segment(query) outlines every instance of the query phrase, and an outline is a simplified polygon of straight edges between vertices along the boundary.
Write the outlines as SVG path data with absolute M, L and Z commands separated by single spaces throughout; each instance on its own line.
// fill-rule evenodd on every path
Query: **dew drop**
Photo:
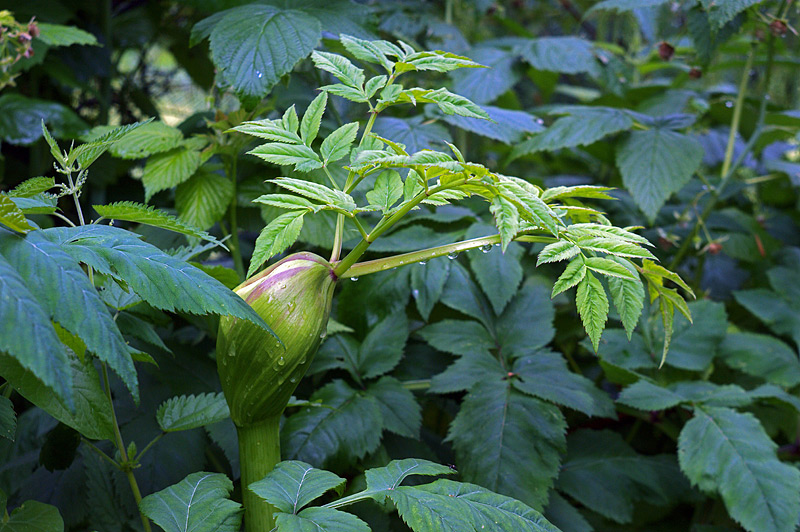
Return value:
M 327 331 L 322 331 L 320 334 L 320 339 L 325 339 L 327 335 Z
M 428 262 L 426 261 L 419 261 L 419 265 L 423 265 L 423 266 Z
M 725 107 L 730 108 L 732 108 L 734 104 L 733 103 L 732 101 L 726 101 L 725 103 Z
M 482 253 L 489 253 L 492 249 L 492 245 L 490 244 L 486 244 L 488 245 L 481 246 L 480 249 Z
M 353 282 L 359 281 L 358 280 L 359 278 L 357 277 L 352 277 L 349 279 Z
M 544 120 L 540 118 L 538 118 L 537 117 L 536 122 L 538 125 L 542 125 L 544 124 Z
M 292 383 L 293 384 L 297 382 L 297 379 L 295 377 L 291 377 L 289 380 L 291 384 Z
M 458 252 L 452 252 L 447 254 L 448 259 L 453 260 L 457 258 L 459 254 Z
M 278 361 L 278 365 L 281 366 L 285 365 L 285 360 L 283 356 L 281 356 Z
M 256 71 L 256 74 L 259 79 L 263 77 L 263 73 L 260 71 Z
M 420 293 L 418 289 L 413 289 L 411 293 L 412 293 L 412 296 L 416 299 L 418 298 Z
M 502 245 L 499 243 L 494 244 L 495 247 L 499 247 Z

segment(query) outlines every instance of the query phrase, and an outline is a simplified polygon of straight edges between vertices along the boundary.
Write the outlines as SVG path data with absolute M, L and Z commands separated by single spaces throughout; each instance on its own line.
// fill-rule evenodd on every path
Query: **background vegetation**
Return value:
M 800 399 L 796 394 L 800 380 L 800 215 L 800 105 L 797 3 L 790 0 L 421 1 L 271 0 L 102 1 L 12 0 L 3 4 L 22 25 L 1 34 L 0 87 L 0 188 L 40 227 L 62 223 L 39 213 L 53 211 L 77 221 L 77 204 L 16 185 L 33 176 L 59 177 L 40 124 L 43 120 L 63 149 L 76 142 L 96 140 L 115 126 L 156 117 L 124 137 L 94 162 L 79 200 L 83 211 L 120 201 L 146 202 L 211 235 L 184 228 L 184 235 L 117 221 L 232 288 L 243 279 L 259 231 L 281 211 L 250 201 L 276 188 L 264 180 L 292 173 L 244 154 L 258 141 L 228 129 L 254 117 L 278 118 L 294 103 L 301 112 L 316 95 L 316 87 L 337 82 L 306 59 L 314 49 L 343 52 L 338 35 L 383 39 L 465 55 L 490 68 L 407 75 L 424 88 L 445 86 L 479 104 L 495 122 L 444 114 L 433 104 L 388 110 L 375 122 L 374 132 L 406 144 L 409 152 L 455 143 L 467 159 L 545 187 L 589 184 L 615 187 L 615 201 L 589 201 L 618 226 L 641 226 L 661 264 L 678 271 L 698 297 L 690 307 L 694 326 L 677 313 L 670 352 L 660 370 L 663 331 L 658 309 L 646 306 L 635 333 L 627 335 L 615 308 L 595 354 L 570 296 L 549 297 L 561 265 L 536 265 L 540 245 L 511 243 L 504 254 L 491 247 L 340 283 L 333 310 L 334 321 L 282 427 L 284 458 L 302 461 L 346 477 L 348 494 L 365 487 L 364 470 L 411 456 L 454 466 L 460 479 L 521 500 L 564 531 L 793 531 L 800 517 Z M 10 510 L 0 530 L 25 530 L 25 519 L 71 530 L 139 530 L 143 527 L 127 475 L 146 497 L 203 470 L 239 479 L 235 431 L 220 402 L 214 347 L 219 308 L 200 310 L 151 298 L 126 301 L 99 277 L 124 339 L 139 354 L 131 374 L 122 361 L 106 379 L 115 409 L 110 413 L 97 379 L 74 387 L 84 404 L 75 416 L 41 398 L 3 354 L 0 373 L 6 381 L 0 403 L 0 486 Z M 483 204 L 469 202 L 417 212 L 371 248 L 374 257 L 496 233 Z M 336 217 L 307 218 L 295 248 L 326 253 Z M 347 99 L 331 96 L 320 131 L 327 133 L 361 116 Z M 352 510 L 375 530 L 407 530 L 400 517 L 362 502 Z M 13 351 L 10 311 L 0 305 L 0 351 Z M 84 349 L 67 333 L 60 338 L 73 356 Z M 198 238 L 226 239 L 229 253 Z M 10 239 L 2 234 L 0 254 L 10 258 Z M 77 298 L 65 310 L 81 315 Z M 126 220 L 117 209 L 105 217 Z M 138 374 L 138 403 L 131 393 Z

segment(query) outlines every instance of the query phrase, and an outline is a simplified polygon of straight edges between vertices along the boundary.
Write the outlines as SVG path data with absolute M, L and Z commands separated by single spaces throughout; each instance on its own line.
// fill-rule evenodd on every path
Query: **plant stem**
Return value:
M 764 125 L 768 97 L 768 92 L 771 78 L 774 55 L 774 36 L 770 36 L 768 42 L 768 52 L 765 77 L 763 82 L 763 86 L 756 127 L 747 143 L 733 162 L 723 162 L 723 168 L 727 166 L 727 171 L 723 175 L 719 185 L 712 191 L 712 195 L 698 219 L 702 221 L 706 220 L 713 210 L 721 197 L 731 178 L 760 136 Z M 689 250 L 700 228 L 700 221 L 694 225 L 690 232 L 685 238 L 681 246 L 673 258 L 669 266 L 669 270 L 675 270 Z M 740 90 L 737 100 L 737 107 L 743 106 L 744 94 L 752 60 L 752 55 L 748 59 L 748 63 L 740 84 Z M 738 114 L 735 109 L 731 130 L 731 135 L 735 142 L 735 131 L 738 127 L 738 118 L 741 114 L 740 110 Z M 726 161 L 729 158 L 728 149 L 726 149 Z M 733 150 L 729 150 L 732 158 Z
M 721 177 L 723 180 L 730 170 L 733 157 L 736 137 L 738 132 L 740 120 L 747 90 L 747 83 L 750 77 L 750 72 L 752 68 L 755 52 L 755 48 L 753 48 L 748 55 L 738 89 L 738 94 L 732 118 L 726 150 L 721 170 Z
M 499 234 L 490 236 L 477 238 L 434 247 L 418 251 L 357 263 L 343 272 L 343 276 L 357 277 L 423 261 L 488 245 L 500 243 L 501 239 Z M 531 235 L 520 235 L 514 240 L 524 242 L 531 242 L 548 243 L 555 242 L 556 238 Z
M 248 489 L 249 485 L 264 478 L 275 466 L 280 460 L 280 415 L 256 424 L 243 427 L 237 427 L 239 442 L 242 499 L 245 510 L 245 532 L 265 532 L 271 530 L 274 526 L 273 512 L 274 507 L 259 497 L 255 493 Z
M 228 176 L 233 186 L 233 193 L 231 203 L 229 207 L 229 216 L 231 227 L 231 241 L 230 248 L 234 263 L 235 269 L 241 279 L 244 279 L 245 273 L 238 232 L 237 209 L 237 172 L 238 150 L 232 157 L 227 167 Z
M 123 457 L 123 464 L 128 464 L 129 458 L 121 434 L 113 403 L 108 375 L 107 365 L 103 362 L 102 369 L 103 381 L 107 399 L 109 404 L 115 436 L 115 442 L 121 457 Z M 125 473 L 131 488 L 138 509 L 142 496 L 133 472 L 129 467 L 121 467 Z M 141 511 L 139 511 L 145 532 L 151 532 L 150 522 L 146 516 Z

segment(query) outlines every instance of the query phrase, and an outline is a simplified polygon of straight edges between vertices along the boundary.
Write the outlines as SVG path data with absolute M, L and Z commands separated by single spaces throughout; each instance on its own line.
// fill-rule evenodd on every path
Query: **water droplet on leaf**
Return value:
M 352 277 L 349 279 L 353 282 L 359 281 L 358 280 L 359 278 L 357 277 Z
M 423 266 L 428 262 L 426 261 L 419 261 L 419 265 L 423 265 Z
M 492 245 L 490 244 L 485 245 L 480 247 L 481 252 L 485 253 L 489 253 L 492 249 Z
M 459 254 L 458 252 L 452 252 L 447 254 L 448 259 L 453 260 L 457 258 Z

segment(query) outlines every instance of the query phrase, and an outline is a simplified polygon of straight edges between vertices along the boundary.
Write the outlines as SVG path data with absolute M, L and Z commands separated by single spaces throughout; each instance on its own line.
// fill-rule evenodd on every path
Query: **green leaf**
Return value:
M 415 475 L 437 476 L 442 475 L 450 475 L 455 472 L 451 468 L 423 459 L 409 458 L 411 459 L 393 460 L 384 467 L 368 469 L 365 473 L 367 488 L 370 491 L 389 491 L 396 490 L 408 476 Z
M 232 128 L 232 130 L 273 141 L 281 143 L 296 144 L 300 144 L 304 141 L 300 138 L 294 130 L 287 130 L 283 120 L 278 120 L 265 119 L 257 121 L 248 121 Z
M 16 431 L 16 415 L 13 404 L 10 399 L 4 396 L 0 396 L 0 436 L 4 437 L 14 442 Z
M 333 84 L 319 87 L 319 90 L 345 98 L 358 103 L 367 103 L 368 98 L 363 90 L 353 88 L 343 84 Z
M 339 160 L 346 156 L 350 153 L 350 148 L 355 139 L 358 132 L 359 125 L 356 121 L 344 125 L 338 128 L 328 135 L 323 141 L 320 148 L 320 154 L 323 160 L 323 166 L 327 166 L 331 163 Z
M 358 375 L 364 378 L 372 378 L 391 371 L 401 360 L 408 336 L 408 322 L 404 311 L 399 311 L 388 315 L 381 321 L 372 327 L 359 348 L 356 369 Z
M 384 214 L 388 214 L 395 202 L 403 197 L 403 182 L 398 172 L 393 170 L 381 172 L 376 179 L 373 190 L 366 193 L 366 197 L 370 204 L 379 207 Z
M 762 3 L 764 0 L 726 0 L 722 1 L 706 0 L 701 0 L 702 5 L 709 12 L 709 19 L 715 29 L 719 29 L 732 20 L 741 12 L 752 6 Z
M 179 483 L 145 497 L 139 504 L 140 511 L 152 520 L 166 532 L 237 532 L 241 524 L 242 512 L 241 505 L 227 498 L 233 489 L 233 484 L 224 474 L 216 473 L 197 472 L 189 475 Z
M 455 261 L 451 266 L 451 272 L 445 285 L 441 300 L 445 305 L 478 320 L 488 329 L 492 329 L 494 318 L 488 302 L 477 286 L 472 282 L 466 269 Z
M 8 196 L 16 198 L 31 198 L 47 191 L 55 186 L 55 182 L 54 178 L 48 177 L 34 177 L 24 181 L 8 192 Z
M 470 389 L 477 383 L 484 381 L 489 378 L 501 379 L 507 376 L 507 371 L 501 364 L 496 357 L 487 352 L 476 349 L 472 351 L 467 351 L 443 372 L 433 377 L 431 381 L 430 393 L 452 393 Z M 453 330 L 453 336 L 458 336 L 459 333 L 466 333 L 467 329 L 462 323 L 461 328 Z M 481 329 L 475 325 L 475 329 Z M 446 352 L 446 349 L 439 349 Z
M 468 256 L 471 268 L 480 285 L 490 302 L 495 313 L 499 315 L 516 293 L 524 274 L 520 262 L 524 252 L 524 248 L 518 244 L 512 242 L 503 253 L 493 247 L 483 248 L 489 252 L 477 253 L 473 251 Z M 467 240 L 495 232 L 492 227 L 484 224 L 475 224 L 470 228 L 465 236 Z
M 608 278 L 616 278 L 626 280 L 638 280 L 638 276 L 625 266 L 613 260 L 599 257 L 587 257 L 584 262 L 587 268 Z
M 305 211 L 290 211 L 279 216 L 272 220 L 261 232 L 255 243 L 247 276 L 251 276 L 267 261 L 272 257 L 283 252 L 296 241 L 302 228 Z
M 600 65 L 595 55 L 592 43 L 587 40 L 575 37 L 543 37 L 527 40 L 516 47 L 522 58 L 538 70 L 557 72 L 568 74 L 588 73 L 596 76 L 600 71 Z
M 349 211 L 353 211 L 356 207 L 356 203 L 350 195 L 339 190 L 332 189 L 323 185 L 309 181 L 285 177 L 280 177 L 273 180 L 274 183 L 281 187 L 311 199 Z
M 115 220 L 128 221 L 148 225 L 214 242 L 217 240 L 204 231 L 198 229 L 182 222 L 173 216 L 152 206 L 128 201 L 124 201 L 105 205 L 92 205 L 96 212 L 105 218 Z
M 16 271 L 43 310 L 64 328 L 84 341 L 88 349 L 109 365 L 122 379 L 135 398 L 138 399 L 137 376 L 128 348 L 109 312 L 76 259 L 67 254 L 63 248 L 49 240 L 50 236 L 59 233 L 71 233 L 81 228 L 53 228 L 41 231 L 32 231 L 24 238 L 0 229 L 0 253 Z M 32 371 L 38 369 L 37 365 L 30 365 Z M 38 357 L 38 364 L 45 362 Z
M 661 5 L 670 0 L 603 0 L 592 7 L 589 11 L 600 10 L 612 10 L 624 12 L 627 11 L 632 11 L 636 9 L 641 8 Z
M 668 409 L 676 406 L 686 401 L 685 397 L 667 388 L 652 383 L 646 380 L 642 379 L 624 389 L 620 394 L 617 401 L 622 404 L 645 411 L 659 411 Z
M 154 154 L 164 152 L 178 147 L 183 140 L 183 134 L 179 129 L 169 126 L 159 121 L 155 121 L 146 124 L 127 134 L 111 146 L 110 150 L 112 155 L 125 159 L 138 159 L 147 157 Z
M 702 161 L 704 150 L 698 142 L 687 136 L 670 130 L 654 128 L 644 131 L 634 131 L 617 149 L 616 158 L 624 184 L 636 203 L 652 221 L 669 196 L 686 185 Z
M 180 311 L 203 315 L 212 314 L 233 316 L 247 320 L 269 331 L 266 324 L 245 301 L 213 278 L 187 263 L 163 252 L 150 244 L 141 241 L 137 235 L 115 227 L 94 225 L 74 228 L 53 228 L 42 231 L 50 240 L 59 244 L 62 249 L 78 260 L 94 267 L 97 271 L 123 279 L 132 290 L 151 305 L 161 310 Z
M 234 185 L 230 180 L 217 174 L 201 170 L 185 182 L 177 186 L 175 197 L 175 205 L 180 219 L 200 229 L 208 229 L 223 218 L 233 198 L 234 192 Z
M 418 310 L 423 319 L 427 320 L 434 306 L 440 299 L 450 272 L 450 265 L 449 261 L 440 259 L 434 259 L 427 262 L 426 267 L 422 268 L 413 268 L 411 271 L 411 294 L 415 301 Z
M 383 419 L 383 425 L 385 429 L 398 435 L 410 438 L 419 438 L 422 417 L 421 408 L 413 393 L 407 389 L 395 378 L 389 376 L 385 376 L 376 382 L 371 384 L 367 389 L 367 394 L 375 398 L 379 405 Z
M 34 229 L 27 220 L 24 214 L 9 196 L 0 193 L 0 223 L 13 230 L 20 233 L 26 233 Z
M 513 68 L 517 60 L 517 54 L 505 49 L 486 45 L 480 45 L 470 50 L 470 54 L 475 60 L 489 68 L 471 68 L 452 73 L 452 88 L 454 92 L 479 104 L 486 104 L 495 100 L 514 86 L 519 80 L 519 75 Z M 476 62 L 469 66 L 479 66 Z
M 571 434 L 568 440 L 568 452 L 557 483 L 557 488 L 590 509 L 619 523 L 628 523 L 632 521 L 635 502 L 642 500 L 658 505 L 673 504 L 690 490 L 688 484 L 679 472 L 674 455 L 643 456 L 638 454 L 616 433 L 608 430 L 596 431 L 582 429 Z
M 258 157 L 276 165 L 293 165 L 297 171 L 307 172 L 323 166 L 318 156 L 311 148 L 303 144 L 297 145 L 291 145 L 279 143 L 267 143 L 257 147 L 247 153 Z
M 442 115 L 442 121 L 465 130 L 508 144 L 516 143 L 521 139 L 524 133 L 539 133 L 545 128 L 538 122 L 536 117 L 526 112 L 485 105 L 480 106 L 487 114 L 490 120 L 463 117 L 456 115 Z
M 49 46 L 93 45 L 94 46 L 100 46 L 95 36 L 85 31 L 73 26 L 69 26 L 37 22 L 40 34 L 37 38 Z
M 303 117 L 300 127 L 300 135 L 302 140 L 307 146 L 311 146 L 312 142 L 316 139 L 327 102 L 327 92 L 321 92 L 309 105 Z
M 435 103 L 443 113 L 449 115 L 453 114 L 466 117 L 476 118 L 489 119 L 488 114 L 478 105 L 464 97 L 453 93 L 444 88 L 436 89 L 431 89 L 414 88 L 403 90 L 398 97 L 398 102 L 413 103 Z
M 457 69 L 466 68 L 479 68 L 483 66 L 466 57 L 447 52 L 438 51 L 423 51 L 410 54 L 403 59 L 401 64 L 396 65 L 398 71 L 414 70 L 423 71 L 449 72 Z
M 590 237 L 577 239 L 574 243 L 581 248 L 587 250 L 604 253 L 621 257 L 655 259 L 651 252 L 634 243 L 611 237 Z
M 164 432 L 172 432 L 192 429 L 216 423 L 225 419 L 229 416 L 228 406 L 222 393 L 208 393 L 197 395 L 185 395 L 171 398 L 160 405 L 155 416 L 159 425 Z
M 582 256 L 579 255 L 572 259 L 554 285 L 551 295 L 551 298 L 581 282 L 587 274 L 587 269 Z
M 704 371 L 712 361 L 726 335 L 727 319 L 724 304 L 707 300 L 701 300 L 691 303 L 687 307 L 695 317 L 693 325 L 681 315 L 676 319 L 669 354 L 666 363 L 674 367 L 696 371 Z M 663 332 L 658 327 L 656 334 Z
M 316 18 L 301 11 L 260 4 L 250 4 L 228 10 L 210 32 L 210 47 L 212 59 L 219 72 L 219 77 L 241 97 L 253 99 L 263 98 L 281 78 L 292 70 L 297 63 L 309 55 L 319 41 L 321 34 L 321 24 Z
M 277 532 L 370 532 L 370 527 L 363 521 L 354 515 L 337 510 L 323 507 L 312 507 L 302 511 L 297 515 L 282 513 L 276 515 Z
M 582 198 L 612 200 L 617 199 L 605 193 L 613 189 L 610 187 L 587 185 L 569 186 L 562 186 L 552 187 L 544 190 L 541 197 L 543 201 L 548 203 L 558 199 L 573 198 Z
M 800 509 L 800 500 L 795 495 L 800 489 L 800 470 L 779 461 L 776 456 L 776 444 L 770 439 L 757 419 L 750 413 L 740 413 L 728 408 L 703 407 L 695 409 L 694 417 L 686 423 L 680 434 L 678 442 L 678 455 L 681 468 L 692 483 L 698 485 L 702 490 L 719 492 L 730 515 L 748 531 L 775 532 L 791 530 L 795 527 Z
M 74 138 L 89 127 L 69 107 L 56 102 L 25 97 L 19 94 L 3 94 L 0 98 L 0 137 L 5 143 L 28 145 L 40 138 L 42 134 L 42 122 L 49 124 L 54 136 L 61 138 L 65 137 Z
M 491 199 L 490 211 L 494 217 L 495 222 L 501 237 L 502 252 L 505 252 L 509 244 L 516 235 L 519 229 L 519 214 L 515 205 L 508 199 L 499 195 Z
M 565 108 L 569 114 L 558 119 L 543 132 L 516 146 L 512 152 L 512 158 L 539 151 L 552 151 L 564 148 L 588 145 L 614 133 L 629 130 L 634 124 L 633 120 L 624 110 L 601 107 L 576 107 Z
M 580 375 L 570 372 L 562 356 L 556 353 L 544 350 L 540 350 L 533 354 L 517 358 L 510 372 L 518 376 L 511 381 L 515 389 L 539 398 L 569 407 L 584 413 L 589 416 L 616 417 L 613 403 L 606 393 L 597 388 L 592 381 Z
M 149 201 L 156 192 L 172 188 L 188 180 L 198 169 L 202 163 L 200 152 L 183 147 L 179 147 L 165 152 L 154 155 L 148 159 L 144 169 L 142 180 L 145 190 L 145 200 Z
M 286 458 L 297 459 L 319 466 L 324 465 L 329 459 L 339 456 L 351 460 L 359 459 L 375 449 L 380 443 L 380 431 L 375 428 L 380 427 L 382 418 L 380 408 L 374 398 L 364 395 L 353 389 L 342 380 L 335 380 L 315 391 L 310 401 L 319 401 L 331 408 L 304 409 L 289 417 L 282 431 L 282 448 L 289 450 Z
M 736 301 L 768 326 L 774 332 L 781 335 L 786 335 L 792 338 L 797 346 L 800 346 L 800 313 L 797 309 L 797 304 L 785 295 L 785 288 L 781 291 L 777 292 L 766 289 L 755 289 L 733 292 Z
M 17 508 L 7 517 L 0 522 L 0 532 L 64 532 L 64 523 L 57 507 L 36 501 L 29 500 L 23 503 Z M 4 514 L 7 510 L 3 507 Z
M 577 289 L 576 300 L 578 311 L 587 333 L 591 340 L 596 353 L 598 349 L 600 337 L 605 326 L 609 309 L 608 300 L 604 289 L 599 280 L 590 273 L 586 272 L 585 276 L 580 282 Z
M 346 480 L 328 471 L 319 470 L 302 461 L 283 461 L 278 464 L 261 480 L 250 484 L 248 488 L 260 497 L 277 508 L 281 512 L 296 514 L 301 509 L 328 491 L 334 489 L 341 493 Z
M 37 374 L 23 367 L 19 361 L 0 353 L 0 374 L 26 399 L 56 419 L 81 433 L 84 437 L 94 440 L 114 440 L 114 426 L 108 400 L 101 386 L 97 372 L 89 362 L 83 364 L 76 358 L 70 358 L 61 386 L 71 389 L 70 403 L 64 400 L 41 381 Z
M 447 129 L 440 124 L 434 122 L 426 121 L 424 115 L 404 119 L 378 115 L 373 131 L 385 138 L 390 139 L 405 146 L 406 150 L 412 154 L 424 149 L 434 149 L 441 146 L 442 142 L 452 140 Z M 410 184 L 415 181 L 408 177 L 405 184 Z
M 634 279 L 625 279 L 614 277 L 608 277 L 609 290 L 612 296 L 612 300 L 630 340 L 632 334 L 638 322 L 643 309 L 645 292 L 637 271 L 633 265 L 625 259 L 614 257 L 610 258 L 627 269 L 634 276 Z
M 416 332 L 432 346 L 441 351 L 461 356 L 467 356 L 475 354 L 484 354 L 491 357 L 490 351 L 496 347 L 496 341 L 487 331 L 484 327 L 479 326 L 476 322 L 446 319 L 427 326 Z
M 546 503 L 548 491 L 559 471 L 560 453 L 564 450 L 566 423 L 558 408 L 523 394 L 513 389 L 507 380 L 482 380 L 470 390 L 450 428 L 448 439 L 453 442 L 459 470 L 464 478 L 501 493 L 506 493 L 536 508 L 540 508 Z M 521 469 L 518 464 L 527 464 Z
M 760 377 L 769 382 L 786 387 L 792 387 L 800 383 L 800 363 L 796 354 L 790 347 L 773 336 L 744 332 L 728 333 L 720 346 L 720 354 L 723 360 L 731 367 L 739 370 L 749 375 Z
M 311 56 L 314 63 L 317 68 L 330 73 L 342 82 L 346 86 L 357 89 L 362 89 L 364 84 L 365 78 L 364 71 L 352 64 L 349 60 L 342 56 L 330 53 L 314 51 Z
M 86 137 L 87 142 L 71 150 L 66 164 L 71 166 L 74 162 L 78 162 L 80 168 L 86 168 L 90 165 L 117 142 L 124 138 L 127 134 L 149 123 L 149 120 L 144 121 L 109 129 L 104 127 L 102 129 L 98 128 L 93 129 Z M 94 134 L 98 131 L 102 133 Z
M 385 49 L 378 45 L 378 42 L 365 40 L 347 35 L 341 35 L 340 40 L 342 44 L 349 53 L 357 59 L 367 62 L 379 64 L 385 68 L 387 72 L 392 73 L 393 63 L 386 56 Z M 385 41 L 381 41 L 387 45 L 392 46 Z
M 557 492 L 553 492 L 550 496 L 544 516 L 560 530 L 568 530 L 572 532 L 591 532 L 594 530 L 580 511 L 574 506 L 568 502 Z
M 533 282 L 525 283 L 496 321 L 496 337 L 499 348 L 507 358 L 530 353 L 546 345 L 552 341 L 555 335 L 553 324 L 555 312 L 553 305 L 544 286 Z M 527 327 L 520 327 L 519 323 L 526 323 Z
M 571 258 L 580 253 L 580 248 L 571 242 L 566 240 L 562 240 L 547 245 L 540 251 L 537 260 L 537 267 L 541 264 L 556 262 Z

